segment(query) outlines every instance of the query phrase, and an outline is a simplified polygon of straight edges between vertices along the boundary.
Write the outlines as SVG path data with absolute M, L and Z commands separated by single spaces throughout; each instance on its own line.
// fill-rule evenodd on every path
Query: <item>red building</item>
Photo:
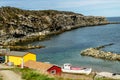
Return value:
M 50 74 L 58 75 L 61 75 L 61 71 L 62 72 L 60 67 L 54 65 L 46 71 Z
M 61 69 L 60 67 L 52 64 L 40 62 L 32 61 L 31 60 L 29 61 L 24 64 L 24 67 L 28 67 L 29 68 L 38 70 L 43 73 L 47 73 L 46 72 L 50 74 L 57 75 L 61 75 L 62 70 Z

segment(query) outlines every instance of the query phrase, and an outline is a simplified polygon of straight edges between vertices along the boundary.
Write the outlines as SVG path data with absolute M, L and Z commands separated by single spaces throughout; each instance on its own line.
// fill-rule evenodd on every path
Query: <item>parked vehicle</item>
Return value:
M 5 60 L 4 56 L 0 56 L 0 63 L 4 63 L 5 61 Z

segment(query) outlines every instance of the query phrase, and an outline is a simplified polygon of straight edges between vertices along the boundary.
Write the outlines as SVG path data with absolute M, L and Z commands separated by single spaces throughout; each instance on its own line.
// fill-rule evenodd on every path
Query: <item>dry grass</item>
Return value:
M 68 78 L 74 80 L 93 80 L 93 78 L 95 75 L 95 73 L 91 73 L 90 75 L 80 74 L 74 74 L 66 73 L 62 73 L 61 77 L 64 78 Z

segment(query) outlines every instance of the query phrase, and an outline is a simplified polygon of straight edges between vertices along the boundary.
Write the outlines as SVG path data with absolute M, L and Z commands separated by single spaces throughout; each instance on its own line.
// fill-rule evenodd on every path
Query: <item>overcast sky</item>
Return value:
M 22 9 L 37 10 L 46 10 L 51 9 L 55 10 L 68 11 L 72 11 L 77 13 L 81 13 L 85 15 L 90 15 L 101 16 L 112 17 L 116 16 L 120 16 L 120 0 L 0 0 L 0 6 L 8 6 L 17 7 Z

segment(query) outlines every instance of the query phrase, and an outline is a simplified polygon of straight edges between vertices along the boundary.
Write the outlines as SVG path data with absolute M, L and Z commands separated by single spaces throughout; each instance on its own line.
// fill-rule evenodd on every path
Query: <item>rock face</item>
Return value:
M 99 17 L 89 16 L 85 16 L 81 14 L 78 14 L 71 12 L 58 11 L 52 10 L 36 11 L 22 10 L 17 8 L 9 7 L 1 7 L 0 10 L 0 33 L 1 41 L 5 40 L 5 43 L 12 42 L 11 39 L 11 37 L 13 41 L 13 38 L 22 38 L 28 36 L 37 36 L 49 34 L 54 33 L 62 32 L 68 30 L 69 30 L 80 27 L 96 25 L 108 24 L 109 23 L 106 19 L 105 17 Z M 8 40 L 9 38 L 9 42 Z
M 37 46 L 32 45 L 29 45 L 25 46 L 4 46 L 2 47 L 8 49 L 9 47 L 10 50 L 17 51 L 26 50 L 33 49 L 37 49 L 44 48 L 46 46 L 41 46 L 37 45 Z
M 88 48 L 88 49 L 81 51 L 81 55 L 85 56 L 89 56 L 93 57 L 98 58 L 109 60 L 113 60 L 120 61 L 120 55 L 115 53 L 110 52 L 106 52 L 96 48 Z

